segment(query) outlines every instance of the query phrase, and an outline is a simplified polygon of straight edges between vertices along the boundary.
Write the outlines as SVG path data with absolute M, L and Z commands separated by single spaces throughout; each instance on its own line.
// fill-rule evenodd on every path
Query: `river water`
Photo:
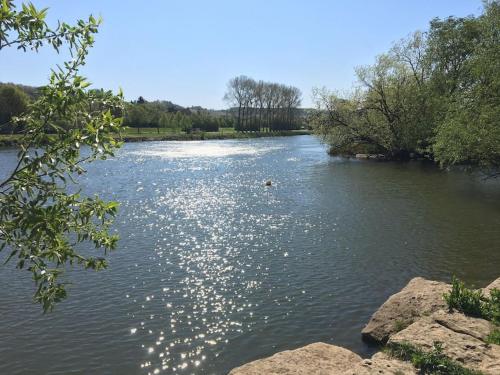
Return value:
M 345 346 L 365 356 L 374 350 L 360 340 L 360 330 L 379 305 L 416 275 L 448 282 L 453 274 L 481 287 L 500 275 L 500 181 L 485 181 L 462 172 L 445 172 L 421 162 L 396 163 L 349 160 L 327 156 L 324 146 L 312 135 L 280 138 L 194 142 L 153 142 L 125 144 L 114 159 L 93 164 L 81 182 L 84 191 L 122 202 L 115 226 L 121 237 L 118 251 L 111 253 L 109 269 L 99 272 L 69 270 L 69 298 L 51 313 L 43 315 L 39 306 L 31 304 L 32 284 L 28 272 L 15 270 L 12 263 L 0 268 L 0 374 L 224 374 L 237 365 L 281 351 L 318 341 Z M 0 155 L 0 177 L 14 165 L 15 150 L 1 150 Z M 263 185 L 267 179 L 274 181 L 270 188 Z

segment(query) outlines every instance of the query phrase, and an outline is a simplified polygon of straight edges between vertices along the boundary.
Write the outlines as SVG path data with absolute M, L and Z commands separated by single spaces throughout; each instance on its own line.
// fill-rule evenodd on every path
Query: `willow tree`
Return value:
M 476 165 L 482 168 L 488 176 L 500 177 L 500 31 L 500 1 L 487 1 L 485 5 L 485 12 L 478 18 L 449 18 L 445 20 L 434 20 L 431 24 L 431 35 L 432 55 L 436 70 L 434 81 L 441 95 L 447 99 L 448 106 L 438 126 L 435 143 L 433 147 L 437 161 L 444 166 L 457 164 Z
M 38 9 L 31 4 L 22 4 L 19 9 L 10 0 L 2 0 L 0 8 L 0 53 L 11 47 L 21 52 L 38 52 L 40 48 L 47 46 L 59 51 L 65 47 L 72 58 L 51 72 L 49 83 L 41 91 L 40 97 L 30 105 L 25 112 L 11 119 L 14 124 L 24 124 L 16 163 L 7 177 L 0 184 L 0 249 L 5 255 L 5 263 L 16 260 L 17 269 L 25 269 L 31 273 L 36 285 L 34 300 L 43 306 L 44 311 L 51 310 L 55 304 L 67 296 L 66 284 L 59 279 L 66 265 L 78 265 L 86 269 L 101 270 L 107 265 L 104 255 L 116 246 L 118 237 L 110 233 L 109 228 L 118 206 L 116 202 L 106 202 L 96 197 L 84 197 L 68 188 L 75 183 L 76 176 L 85 173 L 84 163 L 113 156 L 113 149 L 119 145 L 110 134 L 119 130 L 121 120 L 112 114 L 121 112 L 122 102 L 121 95 L 89 89 L 90 83 L 78 72 L 85 62 L 101 21 L 91 16 L 85 21 L 80 19 L 74 26 L 61 22 L 53 29 L 45 22 L 47 9 Z M 74 246 L 82 242 L 89 242 L 102 251 L 96 256 L 79 253 Z

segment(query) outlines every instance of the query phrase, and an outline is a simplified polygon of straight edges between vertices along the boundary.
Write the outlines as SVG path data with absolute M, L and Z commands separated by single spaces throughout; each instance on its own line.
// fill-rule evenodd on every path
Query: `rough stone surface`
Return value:
M 500 290 L 500 278 L 497 278 L 496 280 L 491 283 L 483 289 L 483 293 L 488 296 L 489 296 L 491 290 L 495 288 Z
M 429 352 L 439 342 L 446 356 L 467 368 L 479 371 L 486 375 L 500 375 L 500 346 L 486 343 L 486 338 L 495 327 L 492 323 L 483 319 L 470 317 L 458 312 L 449 312 L 442 295 L 450 290 L 450 285 L 421 278 L 414 278 L 399 292 L 390 297 L 373 316 L 362 332 L 365 339 L 382 343 L 407 343 Z M 298 349 L 281 352 L 270 357 L 254 361 L 232 370 L 229 375 L 368 375 L 382 374 L 391 375 L 415 375 L 419 373 L 411 363 L 392 358 L 382 352 L 377 353 L 370 359 L 363 359 L 347 349 L 323 343 L 314 343 Z M 493 288 L 500 288 L 500 277 L 482 290 L 486 295 Z
M 361 357 L 354 353 L 346 349 L 336 346 L 323 343 L 314 343 L 298 349 L 280 352 L 270 357 L 254 361 L 232 370 L 228 375 L 307 375 L 343 375 L 348 373 L 354 366 L 362 361 Z
M 380 352 L 374 355 L 371 359 L 365 359 L 351 371 L 346 373 L 346 375 L 373 375 L 377 374 L 388 375 L 399 375 L 403 374 L 414 375 L 418 374 L 416 370 L 411 363 L 405 362 L 391 358 L 384 353 Z
M 362 336 L 364 340 L 378 343 L 385 343 L 391 335 L 413 323 L 416 319 L 422 316 L 428 315 L 438 310 L 446 308 L 446 304 L 442 295 L 450 290 L 450 285 L 445 283 L 427 280 L 423 278 L 418 277 L 413 279 L 399 292 L 391 296 L 374 314 L 368 323 L 362 331 Z
M 465 316 L 464 314 L 456 312 L 450 313 L 446 311 L 440 310 L 431 315 L 431 318 L 437 323 L 453 331 L 471 336 L 474 338 L 484 341 L 495 327 L 492 323 L 486 320 L 482 319 Z
M 497 375 L 500 374 L 500 346 L 496 345 L 489 345 L 474 337 L 461 332 L 457 332 L 439 323 L 432 317 L 425 317 L 415 322 L 405 329 L 391 336 L 389 343 L 408 343 L 418 347 L 425 351 L 430 351 L 436 342 L 441 343 L 443 351 L 445 355 L 461 364 L 465 367 L 483 372 L 485 374 Z M 476 323 L 469 324 L 475 327 Z

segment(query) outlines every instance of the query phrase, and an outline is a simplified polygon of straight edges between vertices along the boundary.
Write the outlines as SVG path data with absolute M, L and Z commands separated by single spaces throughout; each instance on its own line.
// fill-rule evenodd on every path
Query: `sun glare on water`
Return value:
M 134 154 L 142 156 L 148 156 L 166 158 L 180 158 L 203 157 L 226 157 L 236 155 L 257 155 L 274 150 L 278 147 L 273 147 L 262 148 L 252 145 L 244 145 L 240 143 L 213 143 L 205 141 L 194 141 L 190 142 L 170 142 L 167 144 L 156 145 L 145 150 L 134 152 Z

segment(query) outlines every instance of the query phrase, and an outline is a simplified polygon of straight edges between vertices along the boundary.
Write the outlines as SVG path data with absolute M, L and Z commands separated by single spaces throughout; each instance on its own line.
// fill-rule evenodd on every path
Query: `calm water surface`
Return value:
M 462 173 L 447 173 L 417 162 L 401 164 L 354 161 L 328 157 L 323 146 L 311 135 L 283 138 L 198 142 L 159 142 L 126 144 L 115 159 L 93 164 L 82 183 L 85 193 L 97 193 L 122 203 L 115 229 L 121 234 L 119 249 L 110 256 L 110 269 L 99 273 L 71 270 L 70 298 L 45 317 L 29 300 L 34 288 L 27 272 L 14 271 L 11 263 L 0 270 L 0 374 L 223 374 L 239 364 L 283 350 L 318 341 L 342 345 L 368 356 L 373 349 L 360 342 L 360 330 L 379 305 L 416 275 L 448 281 L 453 273 L 480 287 L 500 275 L 500 190 L 499 181 L 482 181 Z M 15 150 L 0 150 L 0 177 L 13 167 Z M 263 187 L 266 179 L 272 179 L 273 187 Z

